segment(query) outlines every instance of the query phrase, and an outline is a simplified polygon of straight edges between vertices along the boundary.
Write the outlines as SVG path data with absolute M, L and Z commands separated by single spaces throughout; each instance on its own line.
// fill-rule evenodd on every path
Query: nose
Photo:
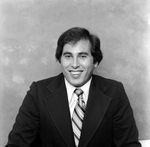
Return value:
M 73 58 L 71 66 L 74 68 L 78 68 L 79 66 L 79 62 L 77 58 Z

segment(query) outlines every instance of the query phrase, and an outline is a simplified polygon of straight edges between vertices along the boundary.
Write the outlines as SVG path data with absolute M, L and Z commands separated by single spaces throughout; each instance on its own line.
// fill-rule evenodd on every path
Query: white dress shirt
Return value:
M 77 87 L 75 87 L 72 85 L 65 79 L 65 84 L 66 86 L 68 99 L 70 111 L 71 119 L 72 117 L 72 115 L 77 102 L 78 97 L 77 96 L 74 92 L 74 91 Z M 80 87 L 78 87 L 78 88 L 82 89 L 83 93 L 83 98 L 85 102 L 85 106 L 87 103 L 89 93 L 90 83 L 91 85 L 91 81 L 92 77 L 87 83 Z

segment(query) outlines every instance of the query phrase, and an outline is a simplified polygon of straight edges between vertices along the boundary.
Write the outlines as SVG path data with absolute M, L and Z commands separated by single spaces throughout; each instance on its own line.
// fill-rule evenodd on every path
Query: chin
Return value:
M 70 84 L 76 87 L 79 87 L 83 85 L 83 83 L 81 82 L 70 82 Z

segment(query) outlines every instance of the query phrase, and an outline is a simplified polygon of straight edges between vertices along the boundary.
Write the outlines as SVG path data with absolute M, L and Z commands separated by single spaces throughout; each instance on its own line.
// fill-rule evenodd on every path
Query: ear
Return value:
M 94 63 L 94 67 L 95 69 L 98 65 L 98 62 Z

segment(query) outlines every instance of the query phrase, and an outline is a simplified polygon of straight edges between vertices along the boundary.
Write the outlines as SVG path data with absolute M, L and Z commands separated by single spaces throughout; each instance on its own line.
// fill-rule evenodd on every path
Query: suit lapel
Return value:
M 64 82 L 64 78 L 62 74 L 60 74 L 53 83 L 48 86 L 48 90 L 50 91 L 50 95 L 45 98 L 45 103 L 49 113 L 55 125 L 63 139 L 66 143 L 68 147 L 75 147 L 74 139 L 73 134 L 69 108 L 65 83 Z M 88 101 L 87 103 L 86 112 L 84 118 L 83 126 L 81 134 L 80 142 L 79 143 L 79 147 L 86 147 L 90 141 L 100 125 L 107 109 L 111 100 L 111 98 L 106 96 L 104 93 L 107 89 L 108 88 L 99 83 L 102 81 L 98 81 L 93 75 L 93 77 L 90 88 Z
M 48 86 L 48 88 L 51 93 L 48 97 L 45 98 L 45 103 L 49 112 L 50 116 L 53 120 L 54 124 L 55 122 L 56 127 L 64 140 L 69 147 L 75 147 L 74 142 L 73 134 L 72 129 L 70 114 L 68 103 L 67 95 L 66 90 L 66 89 L 63 76 L 61 74 L 52 84 Z
M 86 147 L 87 145 L 90 141 L 100 125 L 111 100 L 111 98 L 104 95 L 104 93 L 107 89 L 107 87 L 105 87 L 99 83 L 98 82 L 93 75 L 93 79 L 90 88 L 89 96 L 88 100 L 85 114 L 84 119 L 82 131 L 80 140 L 79 145 L 79 147 Z

